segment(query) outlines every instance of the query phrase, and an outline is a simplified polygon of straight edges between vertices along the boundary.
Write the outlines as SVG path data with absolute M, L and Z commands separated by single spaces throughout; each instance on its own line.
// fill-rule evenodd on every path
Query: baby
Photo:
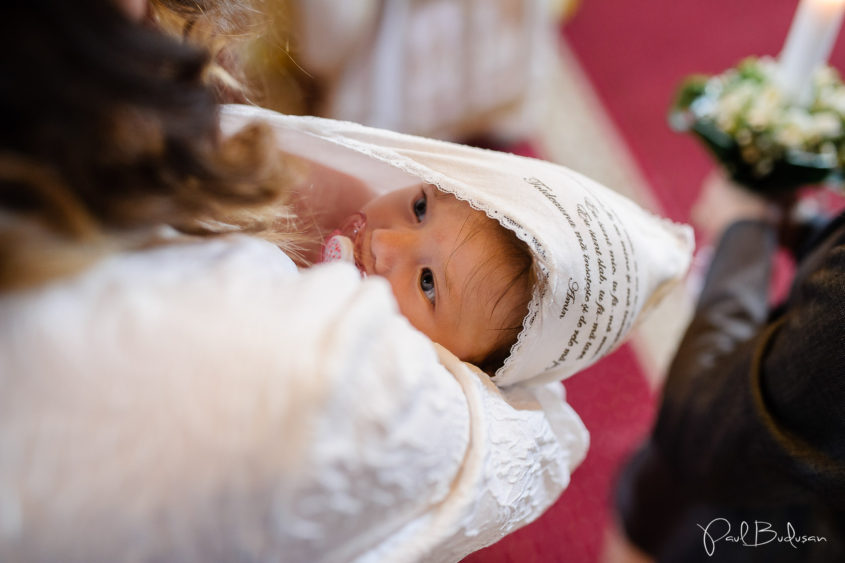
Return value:
M 364 276 L 376 275 L 384 277 L 390 284 L 400 310 L 416 328 L 463 360 L 473 363 L 491 375 L 503 364 L 522 327 L 535 282 L 530 251 L 514 234 L 469 205 L 429 184 L 399 189 L 373 199 L 329 238 L 323 252 L 323 260 L 344 259 L 354 262 Z
M 500 388 L 520 383 L 542 384 L 561 380 L 589 366 L 621 344 L 640 317 L 683 277 L 691 256 L 692 234 L 689 228 L 655 217 L 607 188 L 564 167 L 547 162 L 329 120 L 263 114 L 263 110 L 232 108 L 229 117 L 261 114 L 276 130 L 278 145 L 293 176 L 294 209 L 312 246 L 304 248 L 300 268 L 328 258 L 349 260 L 366 276 L 379 276 L 388 281 L 402 314 L 419 330 L 462 360 L 475 364 L 494 378 Z

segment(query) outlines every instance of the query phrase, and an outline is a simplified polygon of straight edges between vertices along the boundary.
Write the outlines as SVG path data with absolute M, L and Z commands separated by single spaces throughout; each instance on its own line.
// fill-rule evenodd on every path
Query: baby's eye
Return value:
M 421 192 L 420 196 L 414 200 L 413 205 L 413 212 L 417 220 L 418 221 L 422 221 L 426 214 L 427 208 L 427 197 L 425 192 Z
M 435 291 L 434 276 L 430 269 L 424 268 L 421 272 L 419 283 L 421 289 L 428 300 L 433 304 L 435 303 Z

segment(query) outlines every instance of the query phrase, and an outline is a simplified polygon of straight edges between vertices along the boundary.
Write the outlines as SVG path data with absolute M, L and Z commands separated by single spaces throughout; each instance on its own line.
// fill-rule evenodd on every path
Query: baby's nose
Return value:
M 402 229 L 376 229 L 372 232 L 371 243 L 371 248 L 374 260 L 374 270 L 377 275 L 387 276 L 392 271 L 411 259 L 417 240 L 417 234 L 410 230 Z

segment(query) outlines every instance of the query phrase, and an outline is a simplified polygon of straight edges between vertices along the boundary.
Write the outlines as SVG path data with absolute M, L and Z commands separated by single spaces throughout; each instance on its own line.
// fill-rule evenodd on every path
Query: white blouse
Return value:
M 455 561 L 539 516 L 558 497 L 586 451 L 588 436 L 580 420 L 564 401 L 561 384 L 501 391 L 484 375 L 432 343 L 399 314 L 387 282 L 374 278 L 361 281 L 353 266 L 333 263 L 298 273 L 291 260 L 271 244 L 239 235 L 204 242 L 175 244 L 109 257 L 78 276 L 0 298 L 0 560 L 53 561 Z

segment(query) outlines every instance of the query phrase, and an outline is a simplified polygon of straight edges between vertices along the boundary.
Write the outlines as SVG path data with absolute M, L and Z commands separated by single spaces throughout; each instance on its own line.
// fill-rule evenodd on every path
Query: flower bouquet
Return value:
M 840 187 L 845 160 L 845 87 L 835 69 L 822 65 L 813 73 L 811 102 L 806 106 L 791 104 L 778 87 L 777 62 L 769 57 L 743 59 L 736 67 L 715 76 L 692 76 L 683 83 L 670 114 L 670 123 L 676 130 L 693 132 L 721 164 L 733 181 L 763 195 L 774 196 L 806 185 L 824 183 Z

